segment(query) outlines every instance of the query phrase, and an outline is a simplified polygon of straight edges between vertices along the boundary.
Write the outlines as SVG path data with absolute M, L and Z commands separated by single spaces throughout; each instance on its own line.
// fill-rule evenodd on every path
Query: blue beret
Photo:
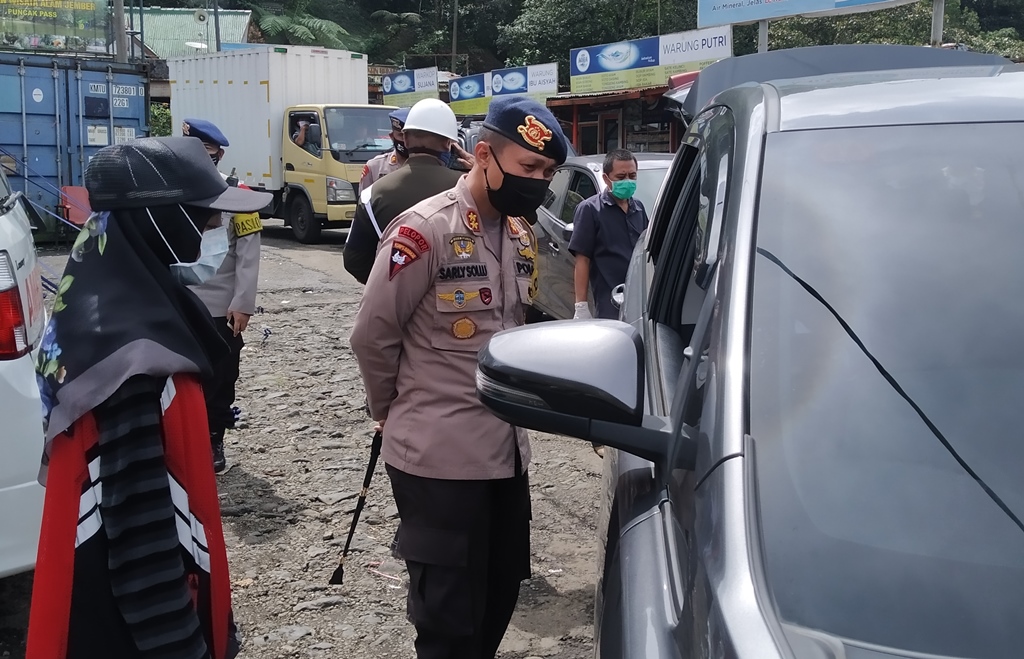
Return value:
M 553 159 L 559 166 L 565 162 L 567 155 L 567 141 L 556 118 L 545 106 L 528 97 L 522 96 L 500 96 L 491 101 L 483 126 L 504 136 L 522 148 Z
M 214 144 L 223 147 L 228 147 L 229 143 L 227 139 L 217 126 L 211 122 L 201 119 L 185 118 L 182 124 L 182 135 L 194 137 L 198 138 L 205 143 Z
M 392 121 L 392 127 L 396 130 L 402 130 L 407 119 L 411 108 L 399 108 L 399 109 L 392 111 L 389 115 Z

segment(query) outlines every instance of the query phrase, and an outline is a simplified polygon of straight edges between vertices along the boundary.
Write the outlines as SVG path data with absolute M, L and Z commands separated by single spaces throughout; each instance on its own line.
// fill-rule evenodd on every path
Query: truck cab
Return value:
M 282 158 L 285 188 L 283 220 L 291 227 L 297 239 L 304 243 L 317 243 L 323 228 L 348 229 L 355 215 L 359 182 L 366 163 L 374 157 L 392 150 L 390 114 L 396 107 L 376 105 L 305 104 L 287 107 L 283 121 Z

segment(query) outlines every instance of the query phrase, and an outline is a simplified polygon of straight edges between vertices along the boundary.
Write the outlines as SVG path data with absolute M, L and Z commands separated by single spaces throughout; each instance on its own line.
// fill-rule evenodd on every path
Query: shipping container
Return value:
M 118 64 L 108 60 L 0 52 L 0 161 L 14 189 L 23 191 L 39 219 L 37 240 L 54 237 L 58 224 L 61 186 L 83 186 L 85 169 L 91 157 L 102 147 L 149 135 L 149 105 L 148 82 L 145 66 L 140 64 Z

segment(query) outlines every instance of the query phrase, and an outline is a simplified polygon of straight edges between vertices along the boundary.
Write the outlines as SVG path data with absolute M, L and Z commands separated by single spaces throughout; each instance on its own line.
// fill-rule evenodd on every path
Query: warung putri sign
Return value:
M 400 71 L 384 75 L 382 79 L 383 104 L 403 107 L 408 107 L 425 98 L 438 98 L 438 70 L 436 66 L 430 68 Z
M 675 74 L 699 70 L 714 62 L 732 55 L 733 47 L 731 29 L 728 25 L 711 28 L 575 49 L 570 50 L 570 80 L 572 93 L 584 93 L 612 91 L 665 85 L 669 77 Z

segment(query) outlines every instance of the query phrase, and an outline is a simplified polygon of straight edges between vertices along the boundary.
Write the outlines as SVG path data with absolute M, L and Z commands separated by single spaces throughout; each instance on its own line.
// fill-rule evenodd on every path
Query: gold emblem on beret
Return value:
M 517 128 L 517 131 L 529 145 L 541 151 L 545 149 L 545 143 L 551 140 L 554 133 L 532 115 L 525 116 L 524 123 Z

